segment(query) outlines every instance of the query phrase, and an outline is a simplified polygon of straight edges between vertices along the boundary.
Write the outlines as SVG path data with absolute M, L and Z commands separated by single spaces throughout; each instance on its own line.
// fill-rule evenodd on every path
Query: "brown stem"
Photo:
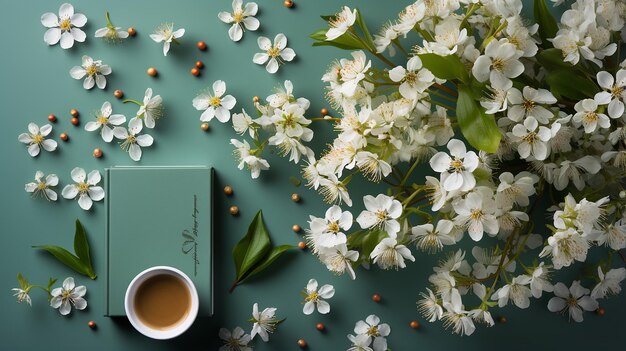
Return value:
M 238 279 L 237 281 L 236 279 L 233 283 L 233 284 L 229 290 L 229 294 L 233 294 L 232 293 L 238 285 L 239 283 Z
M 453 96 L 458 96 L 458 93 L 452 89 L 443 85 L 436 83 L 434 83 L 433 86 L 443 91 L 444 91 Z

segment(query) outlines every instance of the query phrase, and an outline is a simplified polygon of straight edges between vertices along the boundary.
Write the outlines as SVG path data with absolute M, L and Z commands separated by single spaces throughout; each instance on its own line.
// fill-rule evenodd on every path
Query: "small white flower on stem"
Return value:
M 52 126 L 49 124 L 43 125 L 40 129 L 40 127 L 33 123 L 28 123 L 28 133 L 23 133 L 18 136 L 18 141 L 28 145 L 27 149 L 30 156 L 33 157 L 37 156 L 40 152 L 41 147 L 45 150 L 49 152 L 56 150 L 57 146 L 57 142 L 53 140 L 45 138 L 52 132 Z
M 87 306 L 87 301 L 83 298 L 87 291 L 86 286 L 76 286 L 73 277 L 68 277 L 63 282 L 62 287 L 56 288 L 51 291 L 52 297 L 50 301 L 50 306 L 56 309 L 59 309 L 60 315 L 67 315 L 71 312 L 71 308 L 73 307 L 78 310 L 84 310 Z
M 324 198 L 324 202 L 331 203 L 335 202 L 339 204 L 343 202 L 350 207 L 352 206 L 352 201 L 347 190 L 346 186 L 334 174 L 330 174 L 325 177 L 320 179 L 320 187 L 319 191 Z
M 550 267 L 541 262 L 533 271 L 531 277 L 530 283 L 530 287 L 532 295 L 536 298 L 540 298 L 543 291 L 549 292 L 553 292 L 554 286 L 549 282 L 550 274 Z
M 472 72 L 477 81 L 484 82 L 488 79 L 493 82 L 501 76 L 505 79 L 515 78 L 524 72 L 524 66 L 518 59 L 523 55 L 513 44 L 509 43 L 507 39 L 502 39 L 498 40 L 494 39 L 489 43 L 485 49 L 485 54 L 477 58 L 473 65 Z
M 242 135 L 248 132 L 250 137 L 254 138 L 256 131 L 255 127 L 252 126 L 254 122 L 250 116 L 246 113 L 245 109 L 242 109 L 242 113 L 236 113 L 232 114 L 232 120 L 233 128 L 238 135 Z
M 138 105 L 139 107 L 135 117 L 134 117 L 128 122 L 130 123 L 135 120 L 139 120 L 143 122 L 147 128 L 151 129 L 155 127 L 156 121 L 161 118 L 164 114 L 164 110 L 161 96 L 159 95 L 153 96 L 153 92 L 151 88 L 147 88 L 145 92 L 144 98 L 142 103 L 132 100 L 126 100 L 123 102 L 132 102 Z
M 375 315 L 369 315 L 365 321 L 361 320 L 356 323 L 354 330 L 355 333 L 359 335 L 366 335 L 374 339 L 372 347 L 374 351 L 387 351 L 387 344 L 386 337 L 391 333 L 391 329 L 389 325 L 385 323 L 380 323 L 380 318 Z
M 569 228 L 565 230 L 558 231 L 548 238 L 548 245 L 544 247 L 539 256 L 542 257 L 551 256 L 554 267 L 557 270 L 563 267 L 568 267 L 575 261 L 584 262 L 586 259 L 589 246 L 588 240 L 581 236 L 580 233 L 573 228 Z
M 203 93 L 194 98 L 192 102 L 193 106 L 199 111 L 204 111 L 201 115 L 200 120 L 204 122 L 208 122 L 215 118 L 221 123 L 225 123 L 229 121 L 231 117 L 231 111 L 236 103 L 236 99 L 231 95 L 224 95 L 226 92 L 226 86 L 225 82 L 221 80 L 217 80 L 212 84 L 213 93 Z
M 512 132 L 507 133 L 511 141 L 518 144 L 518 152 L 521 158 L 526 159 L 532 156 L 535 159 L 540 161 L 546 159 L 550 152 L 549 147 L 549 142 L 553 135 L 553 133 L 549 128 L 539 125 L 537 121 L 534 117 L 531 116 L 526 118 L 522 124 L 516 124 L 513 128 Z
M 443 314 L 443 308 L 440 303 L 440 301 L 432 291 L 428 288 L 426 288 L 428 294 L 420 292 L 421 299 L 417 301 L 418 310 L 429 322 L 433 322 L 438 320 L 442 318 Z
M 319 246 L 326 248 L 331 248 L 341 244 L 345 244 L 347 240 L 346 236 L 342 231 L 348 231 L 352 225 L 353 217 L 349 211 L 342 211 L 338 205 L 333 205 L 325 212 L 325 218 L 319 218 L 311 216 L 309 223 L 310 228 L 308 232 L 316 234 L 315 247 Z
M 503 307 L 507 305 L 510 299 L 518 307 L 522 309 L 528 308 L 530 305 L 530 297 L 532 296 L 531 289 L 526 285 L 530 284 L 531 278 L 527 275 L 520 275 L 513 278 L 510 283 L 505 285 L 497 290 L 491 297 L 492 300 L 498 300 L 498 306 Z
M 254 349 L 250 346 L 248 346 L 251 340 L 251 336 L 245 333 L 241 327 L 235 327 L 232 332 L 225 328 L 220 328 L 219 333 L 219 338 L 223 340 L 224 345 L 219 348 L 218 351 L 251 351 Z
M 357 9 L 352 10 L 348 7 L 344 6 L 341 11 L 334 15 L 329 21 L 330 27 L 326 33 L 326 40 L 331 41 L 343 35 L 347 32 L 349 28 L 353 26 L 356 20 L 357 14 Z
M 556 296 L 551 298 L 548 303 L 548 308 L 551 312 L 568 313 L 570 319 L 572 319 L 577 322 L 583 322 L 583 311 L 595 311 L 598 307 L 598 302 L 593 298 L 589 296 L 589 289 L 582 287 L 579 281 L 574 281 L 569 289 L 562 283 L 558 283 L 554 285 L 554 293 Z
M 106 15 L 107 24 L 106 27 L 101 28 L 95 31 L 95 38 L 104 38 L 104 39 L 114 43 L 118 42 L 129 37 L 129 33 L 127 30 L 123 30 L 121 27 L 117 27 L 112 24 L 110 20 L 109 12 L 107 10 Z
M 594 133 L 597 127 L 603 128 L 605 129 L 610 128 L 610 122 L 609 117 L 602 113 L 598 113 L 598 103 L 593 99 L 585 99 L 575 104 L 574 108 L 576 112 L 572 118 L 573 125 L 578 126 L 583 125 L 585 133 L 589 134 Z
M 253 307 L 252 318 L 253 327 L 251 333 L 251 339 L 254 339 L 258 334 L 264 342 L 269 342 L 269 334 L 273 333 L 277 326 L 281 321 L 275 318 L 276 308 L 265 308 L 263 311 L 259 312 L 258 304 L 254 303 Z
M 451 327 L 453 332 L 460 335 L 471 335 L 475 330 L 475 326 L 467 311 L 464 308 L 461 297 L 457 289 L 454 290 L 450 297 L 450 301 L 446 301 L 443 305 L 446 310 L 443 314 L 442 318 L 443 324 L 446 329 Z
M 266 37 L 260 36 L 257 41 L 259 48 L 265 52 L 256 53 L 253 58 L 253 62 L 260 65 L 267 63 L 266 68 L 267 72 L 271 74 L 276 73 L 280 65 L 291 61 L 295 58 L 296 54 L 293 49 L 286 47 L 287 43 L 287 39 L 285 35 L 280 33 L 274 38 L 273 46 L 271 40 Z
M 150 38 L 154 41 L 158 43 L 163 42 L 163 53 L 166 57 L 169 51 L 171 43 L 180 44 L 177 40 L 183 36 L 185 32 L 184 27 L 174 31 L 174 23 L 165 23 L 160 26 L 156 28 L 153 34 L 150 34 Z
M 233 12 L 231 13 L 223 11 L 218 13 L 218 17 L 223 23 L 232 24 L 228 32 L 229 38 L 233 41 L 237 42 L 242 38 L 244 30 L 256 31 L 259 28 L 260 24 L 259 20 L 254 17 L 258 11 L 258 5 L 254 2 L 247 3 L 244 8 L 242 0 L 233 0 L 232 5 Z
M 80 42 L 84 42 L 86 38 L 86 34 L 80 28 L 84 26 L 87 22 L 87 17 L 83 14 L 74 12 L 74 7 L 68 3 L 63 3 L 59 9 L 59 17 L 53 13 L 44 13 L 41 17 L 41 22 L 45 27 L 49 28 L 44 35 L 44 41 L 49 45 L 55 45 L 60 42 L 61 49 L 68 49 L 72 47 L 75 41 Z
M 112 132 L 117 139 L 123 140 L 120 144 L 120 146 L 123 150 L 128 152 L 133 161 L 139 161 L 142 156 L 142 151 L 141 147 L 148 147 L 152 145 L 154 141 L 153 137 L 147 134 L 143 134 L 139 135 L 143 127 L 143 125 L 139 119 L 134 119 L 129 122 L 128 129 L 121 127 L 115 127 Z
M 341 275 L 347 272 L 353 281 L 356 279 L 356 275 L 352 266 L 359 258 L 359 252 L 354 250 L 348 250 L 346 244 L 341 244 L 331 248 L 320 248 L 319 253 L 319 259 L 326 265 L 327 269 L 336 274 Z
M 389 78 L 395 82 L 401 82 L 399 89 L 400 94 L 407 99 L 414 100 L 429 87 L 434 83 L 434 75 L 427 69 L 422 67 L 421 59 L 417 56 L 413 56 L 408 60 L 406 69 L 401 66 L 397 66 L 389 71 Z
M 475 152 L 471 151 L 468 152 L 465 145 L 461 140 L 455 139 L 451 139 L 447 145 L 451 155 L 449 155 L 444 152 L 439 152 L 430 159 L 431 168 L 435 171 L 441 173 L 440 180 L 443 186 L 446 191 L 453 191 L 455 190 L 468 191 L 474 188 L 476 181 L 472 172 L 478 167 L 479 159 Z
M 458 225 L 466 226 L 470 237 L 475 241 L 481 240 L 484 232 L 493 235 L 497 234 L 499 229 L 499 225 L 495 216 L 496 204 L 491 195 L 486 191 L 469 193 L 464 200 L 453 204 L 454 210 L 457 214 L 454 221 Z
M 515 122 L 519 122 L 523 119 L 532 116 L 539 122 L 546 125 L 554 115 L 554 113 L 542 105 L 550 105 L 555 104 L 557 100 L 552 93 L 544 89 L 535 89 L 526 85 L 523 89 L 523 93 L 514 88 L 509 91 L 508 99 L 511 105 L 508 109 L 507 116 L 509 119 Z
M 370 152 L 364 151 L 359 151 L 356 155 L 356 164 L 365 176 L 374 182 L 378 182 L 382 179 L 387 177 L 392 171 L 391 165 L 384 160 L 380 159 L 378 155 Z
M 303 293 L 305 296 L 303 311 L 304 315 L 309 315 L 313 313 L 316 308 L 319 313 L 324 314 L 328 314 L 330 311 L 330 304 L 324 300 L 332 298 L 335 294 L 335 290 L 333 286 L 328 284 L 321 286 L 318 291 L 318 282 L 314 279 L 310 279 Z
M 112 74 L 112 70 L 109 65 L 102 64 L 102 60 L 94 60 L 85 54 L 82 58 L 82 66 L 74 66 L 69 72 L 71 77 L 77 80 L 86 77 L 83 82 L 83 88 L 88 90 L 97 85 L 99 89 L 104 89 L 106 86 L 106 75 Z
M 616 295 L 620 293 L 622 289 L 620 285 L 623 280 L 626 279 L 626 268 L 623 267 L 615 269 L 610 270 L 605 274 L 600 266 L 598 266 L 598 277 L 600 281 L 593 289 L 590 296 L 595 299 L 599 299 L 604 298 L 608 295 Z
M 594 99 L 598 104 L 603 105 L 608 104 L 608 113 L 611 118 L 619 118 L 623 116 L 625 108 L 624 103 L 626 100 L 626 70 L 620 68 L 614 77 L 608 72 L 604 71 L 598 72 L 596 76 L 598 84 L 604 90 L 595 95 Z
M 249 143 L 245 140 L 241 142 L 235 139 L 231 139 L 231 144 L 236 147 L 234 153 L 239 163 L 238 167 L 241 171 L 245 166 L 250 170 L 252 179 L 258 178 L 262 170 L 268 170 L 270 167 L 269 163 L 266 160 L 256 156 L 251 151 Z
M 599 236 L 596 240 L 599 245 L 605 245 L 609 247 L 614 250 L 620 250 L 626 248 L 626 225 L 623 220 L 619 219 L 616 223 L 607 225 L 601 232 Z
M 66 199 L 75 199 L 78 195 L 78 205 L 84 210 L 88 210 L 92 207 L 93 201 L 99 201 L 103 199 L 105 195 L 104 189 L 97 185 L 101 180 L 101 176 L 99 170 L 93 170 L 87 175 L 84 169 L 77 167 L 71 171 L 71 178 L 77 183 L 66 185 L 62 191 L 62 196 Z
M 112 114 L 112 108 L 110 102 L 105 101 L 102 106 L 100 110 L 96 112 L 96 121 L 90 121 L 86 123 L 85 127 L 84 127 L 86 131 L 96 131 L 97 129 L 101 129 L 101 135 L 102 139 L 106 142 L 111 142 L 113 138 L 113 128 L 110 126 L 118 126 L 125 122 L 126 122 L 126 116 L 119 114 Z
M 386 270 L 389 269 L 397 269 L 406 267 L 405 258 L 413 262 L 416 261 L 411 252 L 405 245 L 401 245 L 393 238 L 388 237 L 381 240 L 376 246 L 371 253 L 369 257 L 373 259 L 373 263 L 378 264 L 379 267 Z
M 44 180 L 44 173 L 38 170 L 35 175 L 35 182 L 27 183 L 25 186 L 25 191 L 33 194 L 32 197 L 42 197 L 49 201 L 57 201 L 57 193 L 50 188 L 57 186 L 59 182 L 58 176 L 55 174 L 51 174 L 47 175 Z
M 423 251 L 427 251 L 430 253 L 435 253 L 441 251 L 444 245 L 451 245 L 457 243 L 454 237 L 450 235 L 454 226 L 454 222 L 443 219 L 437 222 L 436 229 L 432 224 L 428 223 L 423 225 L 419 225 L 412 228 L 411 240 L 415 242 L 417 248 Z
M 350 334 L 346 336 L 348 337 L 352 344 L 346 351 L 374 351 L 370 346 L 372 342 L 372 338 L 366 334 L 361 334 L 355 336 Z
M 386 231 L 390 237 L 395 238 L 400 229 L 400 224 L 397 220 L 401 215 L 403 210 L 402 205 L 399 201 L 394 199 L 395 198 L 382 194 L 380 194 L 375 197 L 366 194 L 363 199 L 366 210 L 362 211 L 356 220 L 363 229 L 368 229 L 377 226 Z

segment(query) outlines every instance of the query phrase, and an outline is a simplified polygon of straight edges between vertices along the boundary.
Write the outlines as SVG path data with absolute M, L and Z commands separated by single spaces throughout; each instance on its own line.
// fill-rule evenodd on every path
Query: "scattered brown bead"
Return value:
M 599 316 L 604 316 L 605 314 L 605 309 L 601 307 L 596 310 L 596 314 Z
M 151 67 L 147 69 L 147 74 L 152 77 L 156 77 L 158 73 L 156 69 L 157 68 Z
M 239 210 L 237 206 L 231 206 L 229 210 L 231 215 L 235 216 L 238 215 L 239 211 Z
M 127 29 L 127 33 L 128 32 L 130 36 L 135 36 L 137 33 L 135 28 L 134 27 L 130 27 Z
M 228 186 L 225 186 L 223 190 L 226 195 L 229 196 L 233 194 L 233 189 L 230 185 L 226 185 Z
M 69 139 L 68 134 L 64 132 L 59 135 L 60 139 L 64 141 L 68 141 Z
M 316 325 L 316 329 L 321 332 L 325 330 L 325 325 L 322 323 L 317 323 Z
M 203 41 L 198 41 L 197 46 L 199 50 L 204 51 L 207 49 L 207 44 Z
M 498 320 L 500 323 L 504 324 L 508 322 L 508 319 L 504 316 L 500 316 Z
M 79 115 L 79 113 L 77 109 L 74 108 L 70 110 L 70 115 L 74 117 L 78 117 Z
M 381 296 L 377 293 L 376 293 L 372 295 L 372 299 L 374 302 L 378 303 L 382 300 Z
M 292 227 L 292 230 L 297 233 L 301 231 L 301 229 L 300 225 L 296 224 L 295 223 Z
M 301 242 L 298 243 L 298 248 L 302 249 L 302 250 L 306 249 L 306 243 L 301 241 Z
M 197 60 L 199 61 L 196 61 L 195 66 L 199 69 L 200 69 L 204 68 L 204 64 L 201 60 Z
M 123 96 L 124 95 L 122 90 L 118 89 L 114 91 L 114 96 L 119 99 L 121 99 Z
M 92 329 L 95 329 L 96 327 L 96 323 L 93 321 L 89 321 L 88 323 L 88 327 Z
M 93 152 L 93 156 L 96 158 L 101 158 L 103 155 L 103 153 L 101 149 L 99 148 L 95 148 Z
M 320 111 L 320 113 L 323 115 L 321 116 L 325 116 L 329 114 L 329 112 L 327 108 L 322 108 Z
M 294 2 L 291 0 L 285 0 L 284 2 L 284 6 L 288 8 L 292 8 L 294 6 Z
M 77 117 L 73 117 L 72 119 L 71 117 L 71 124 L 75 125 L 73 126 L 78 126 L 79 124 L 79 119 Z
M 412 320 L 414 321 L 411 321 L 409 325 L 412 329 L 416 329 L 420 328 L 420 323 L 418 321 Z
M 193 67 L 191 70 L 191 74 L 196 77 L 200 75 L 200 71 L 197 67 Z
M 303 339 L 299 339 L 297 342 L 298 346 L 301 348 L 306 348 L 307 346 L 307 344 L 305 340 Z
M 300 202 L 301 200 L 300 196 L 298 195 L 300 194 L 294 193 L 291 196 L 291 200 L 295 202 Z
M 47 116 L 48 120 L 48 121 L 53 122 L 53 123 L 57 121 L 57 119 L 55 115 L 53 114 L 51 114 Z
M 253 103 L 258 103 L 260 100 L 259 96 L 254 96 L 252 100 L 253 100 Z
M 209 123 L 205 122 L 203 122 L 200 127 L 201 129 L 201 130 L 205 131 L 205 132 L 209 130 Z

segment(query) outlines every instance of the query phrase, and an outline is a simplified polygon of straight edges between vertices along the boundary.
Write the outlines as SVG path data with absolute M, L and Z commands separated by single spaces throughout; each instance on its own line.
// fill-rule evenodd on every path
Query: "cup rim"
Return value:
M 124 299 L 124 305 L 127 317 L 134 328 L 142 334 L 150 338 L 161 340 L 171 339 L 180 335 L 186 331 L 194 322 L 197 316 L 199 308 L 199 300 L 197 291 L 193 282 L 185 273 L 175 267 L 167 266 L 154 266 L 144 270 L 136 275 L 129 284 Z M 146 325 L 139 319 L 134 310 L 134 299 L 139 286 L 148 279 L 161 274 L 166 274 L 174 276 L 182 280 L 186 285 L 191 296 L 191 305 L 188 315 L 183 320 L 173 327 L 163 330 L 154 329 Z

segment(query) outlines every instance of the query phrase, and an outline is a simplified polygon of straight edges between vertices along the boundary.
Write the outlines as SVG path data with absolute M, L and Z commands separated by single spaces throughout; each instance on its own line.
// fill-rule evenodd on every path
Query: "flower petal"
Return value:
M 77 14 L 72 15 L 70 19 L 73 26 L 79 27 L 83 27 L 87 22 L 87 18 L 84 14 L 80 13 L 75 13 Z
M 79 196 L 78 203 L 82 210 L 89 210 L 92 206 L 93 202 L 89 195 L 85 194 L 82 194 Z
M 49 45 L 56 45 L 59 41 L 61 38 L 61 32 L 60 28 L 50 28 L 45 32 L 44 37 L 44 41 Z
M 229 29 L 228 33 L 229 37 L 231 40 L 236 42 L 240 40 L 242 40 L 241 39 L 243 35 L 243 31 L 241 27 L 238 23 L 233 23 Z
M 105 193 L 102 187 L 96 186 L 92 187 L 91 186 L 88 190 L 89 197 L 91 197 L 91 199 L 95 201 L 99 201 L 103 199 L 105 197 Z
M 73 199 L 77 196 L 78 192 L 78 190 L 76 186 L 72 184 L 73 185 L 66 185 L 62 191 L 62 196 L 66 199 Z
M 58 27 L 59 25 L 58 17 L 53 13 L 47 12 L 49 13 L 44 13 L 41 17 L 41 24 L 48 28 Z

